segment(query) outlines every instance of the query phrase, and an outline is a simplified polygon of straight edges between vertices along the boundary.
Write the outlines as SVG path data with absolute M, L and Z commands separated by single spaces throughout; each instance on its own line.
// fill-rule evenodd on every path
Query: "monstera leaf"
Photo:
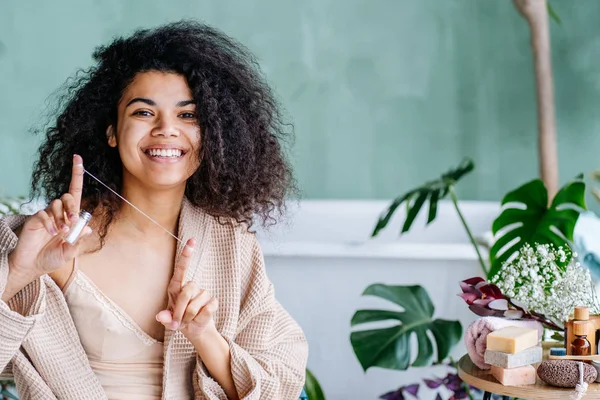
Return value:
M 420 285 L 410 286 L 391 286 L 380 284 L 373 284 L 364 291 L 363 295 L 373 295 L 390 301 L 402 307 L 403 311 L 377 310 L 358 310 L 354 315 L 351 321 L 352 326 L 367 323 L 392 320 L 397 321 L 396 325 L 380 329 L 357 331 L 351 332 L 351 343 L 358 359 L 365 371 L 371 367 L 377 367 L 400 370 L 405 370 L 410 366 L 426 366 L 431 364 L 434 356 L 434 346 L 428 334 L 429 330 L 434 338 L 436 343 L 438 363 L 444 360 L 460 339 L 462 334 L 461 322 L 438 319 L 433 319 L 434 307 L 426 291 Z M 416 336 L 418 347 L 418 354 L 412 363 L 410 340 L 412 333 Z
M 424 183 L 423 185 L 412 190 L 396 198 L 385 212 L 380 216 L 372 234 L 372 237 L 376 236 L 381 230 L 387 226 L 390 220 L 397 209 L 402 203 L 406 202 L 407 206 L 407 215 L 401 233 L 407 232 L 424 204 L 429 200 L 429 207 L 427 224 L 431 223 L 436 217 L 438 201 L 446 196 L 449 192 L 452 186 L 464 176 L 474 169 L 473 161 L 469 159 L 464 159 L 458 167 L 450 170 L 442 175 L 438 179 Z
M 492 230 L 497 238 L 490 251 L 491 268 L 487 278 L 490 279 L 498 273 L 503 263 L 519 250 L 526 243 L 531 245 L 540 244 L 552 244 L 556 247 L 568 245 L 568 241 L 572 241 L 574 228 L 581 211 L 586 209 L 585 198 L 585 184 L 580 178 L 565 185 L 557 194 L 548 208 L 548 193 L 542 181 L 537 179 L 527 183 L 506 195 L 502 201 L 502 205 L 506 207 L 493 223 Z

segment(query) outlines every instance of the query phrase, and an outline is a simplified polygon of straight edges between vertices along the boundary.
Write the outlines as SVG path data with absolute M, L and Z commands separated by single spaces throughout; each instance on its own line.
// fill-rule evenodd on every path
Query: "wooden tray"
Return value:
M 494 378 L 489 370 L 481 370 L 473 364 L 467 353 L 459 360 L 458 367 L 458 373 L 461 379 L 465 382 L 484 391 L 487 391 L 495 394 L 521 398 L 522 399 L 537 399 L 542 400 L 563 399 L 569 399 L 570 394 L 574 392 L 574 388 L 560 388 L 551 386 L 546 384 L 538 378 L 535 385 L 513 386 L 505 386 L 500 383 Z M 600 383 L 593 383 L 589 385 L 583 400 L 600 399 Z

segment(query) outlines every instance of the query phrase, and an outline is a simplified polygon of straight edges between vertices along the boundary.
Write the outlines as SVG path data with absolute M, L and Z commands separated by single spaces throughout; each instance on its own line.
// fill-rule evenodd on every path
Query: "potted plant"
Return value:
M 374 237 L 388 225 L 392 217 L 403 204 L 407 208 L 401 234 L 409 231 L 416 217 L 423 208 L 427 209 L 427 225 L 435 221 L 439 201 L 449 196 L 464 228 L 478 256 L 482 274 L 472 282 L 468 280 L 462 281 L 463 292 L 461 296 L 478 315 L 496 315 L 501 316 L 510 311 L 522 313 L 517 317 L 536 319 L 545 323 L 546 327 L 557 331 L 563 328 L 549 317 L 531 309 L 526 311 L 516 300 L 508 298 L 496 285 L 505 265 L 523 249 L 541 244 L 561 248 L 571 248 L 574 228 L 580 212 L 586 209 L 584 197 L 585 185 L 580 176 L 568 183 L 549 201 L 548 191 L 541 180 L 535 179 L 507 193 L 501 203 L 503 209 L 492 225 L 492 231 L 496 238 L 494 245 L 488 249 L 488 257 L 484 258 L 481 249 L 461 211 L 455 189 L 458 182 L 475 168 L 473 162 L 467 158 L 459 166 L 424 184 L 397 197 L 378 219 L 372 234 Z M 353 349 L 364 370 L 374 367 L 402 370 L 412 367 L 428 366 L 433 363 L 434 347 L 427 335 L 428 330 L 435 339 L 438 356 L 434 363 L 445 363 L 451 367 L 455 367 L 454 361 L 447 356 L 462 337 L 462 328 L 459 322 L 433 318 L 434 308 L 425 290 L 419 286 L 394 286 L 375 284 L 369 286 L 363 294 L 376 296 L 389 300 L 401 307 L 403 311 L 383 310 L 357 310 L 351 321 L 352 328 L 367 322 L 396 320 L 398 324 L 391 327 L 352 332 L 350 338 Z M 472 390 L 463 384 L 459 389 L 451 371 L 448 377 L 425 382 L 429 388 L 437 388 L 445 382 L 452 382 L 450 386 L 467 395 Z M 416 334 L 419 352 L 413 362 L 408 339 L 412 334 Z M 415 388 L 411 385 L 386 394 L 380 398 L 390 399 Z M 483 289 L 482 284 L 487 279 L 495 282 L 486 282 Z M 565 264 L 562 272 L 568 271 Z M 490 293 L 483 292 L 489 288 Z M 485 297 L 485 305 L 481 304 Z

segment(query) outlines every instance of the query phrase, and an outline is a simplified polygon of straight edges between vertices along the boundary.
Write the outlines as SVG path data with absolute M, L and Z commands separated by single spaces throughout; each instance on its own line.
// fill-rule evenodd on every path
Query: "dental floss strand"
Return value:
M 85 169 L 81 163 L 76 165 L 83 167 L 84 172 L 94 179 L 113 193 L 124 201 L 147 218 L 166 232 L 171 236 L 181 243 L 184 242 L 176 236 L 172 234 L 169 230 L 165 228 L 145 213 L 137 207 L 108 186 L 99 179 Z
M 81 166 L 86 174 L 87 174 L 102 185 L 143 215 L 170 235 L 185 246 L 187 246 L 181 239 L 171 233 L 169 230 L 165 228 L 145 213 L 137 207 L 115 191 L 108 186 L 99 179 L 92 174 L 83 167 L 83 164 L 76 164 L 77 166 Z M 196 274 L 199 268 L 194 268 L 190 281 L 195 281 Z M 90 213 L 84 212 L 89 215 L 90 220 L 91 218 Z M 90 221 L 87 219 L 86 224 Z M 83 230 L 83 227 L 80 228 Z

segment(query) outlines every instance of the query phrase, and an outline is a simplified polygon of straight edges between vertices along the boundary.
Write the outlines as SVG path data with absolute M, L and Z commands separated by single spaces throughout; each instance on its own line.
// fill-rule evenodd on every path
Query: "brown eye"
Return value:
M 196 117 L 194 113 L 189 112 L 185 112 L 185 113 L 180 114 L 180 118 L 181 117 L 185 119 L 195 119 Z
M 152 113 L 146 110 L 137 110 L 139 111 L 135 111 L 132 115 L 147 116 L 152 116 Z

